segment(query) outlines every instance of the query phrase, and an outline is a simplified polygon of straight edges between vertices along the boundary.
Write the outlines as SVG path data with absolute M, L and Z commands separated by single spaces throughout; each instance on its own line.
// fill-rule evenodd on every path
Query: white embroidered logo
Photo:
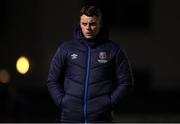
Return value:
M 107 63 L 108 62 L 107 57 L 107 53 L 105 52 L 101 52 L 100 51 L 99 56 L 98 62 L 101 63 Z
M 73 53 L 71 56 L 71 59 L 77 59 L 78 55 Z

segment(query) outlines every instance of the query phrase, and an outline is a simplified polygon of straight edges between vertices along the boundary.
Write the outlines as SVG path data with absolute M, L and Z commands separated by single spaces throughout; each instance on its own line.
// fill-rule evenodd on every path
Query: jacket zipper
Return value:
M 84 86 L 85 86 L 84 95 L 84 119 L 85 123 L 89 122 L 87 120 L 87 100 L 88 86 L 89 76 L 90 68 L 91 54 L 91 49 L 89 45 L 88 47 L 88 58 L 87 63 L 86 74 L 86 78 Z

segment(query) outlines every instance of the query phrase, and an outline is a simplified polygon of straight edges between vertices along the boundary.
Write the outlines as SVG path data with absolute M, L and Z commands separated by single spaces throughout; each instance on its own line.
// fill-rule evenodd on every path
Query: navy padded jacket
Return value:
M 89 42 L 83 36 L 79 25 L 75 32 L 75 39 L 71 41 L 63 42 L 57 50 L 52 60 L 49 71 L 48 77 L 48 81 L 47 85 L 50 93 L 54 101 L 58 107 L 60 111 L 60 122 L 111 122 L 112 118 L 111 114 L 112 110 L 121 100 L 124 94 L 132 83 L 131 69 L 129 65 L 127 57 L 124 51 L 120 46 L 114 43 L 108 39 L 108 35 L 105 30 L 101 30 L 94 43 L 93 41 Z

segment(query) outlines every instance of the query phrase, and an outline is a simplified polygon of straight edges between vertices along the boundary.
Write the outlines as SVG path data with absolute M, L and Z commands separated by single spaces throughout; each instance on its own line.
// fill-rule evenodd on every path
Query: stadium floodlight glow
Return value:
M 30 66 L 28 58 L 24 56 L 20 56 L 22 57 L 19 57 L 16 63 L 16 67 L 17 71 L 21 74 L 26 74 L 28 71 Z
M 0 72 L 0 83 L 8 83 L 10 79 L 10 75 L 8 71 L 5 69 L 1 69 Z

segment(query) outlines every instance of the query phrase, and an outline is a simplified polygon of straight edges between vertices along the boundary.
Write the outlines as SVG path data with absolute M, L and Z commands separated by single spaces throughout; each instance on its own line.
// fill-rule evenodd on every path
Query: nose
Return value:
M 89 23 L 86 27 L 87 30 L 90 30 L 90 26 Z

